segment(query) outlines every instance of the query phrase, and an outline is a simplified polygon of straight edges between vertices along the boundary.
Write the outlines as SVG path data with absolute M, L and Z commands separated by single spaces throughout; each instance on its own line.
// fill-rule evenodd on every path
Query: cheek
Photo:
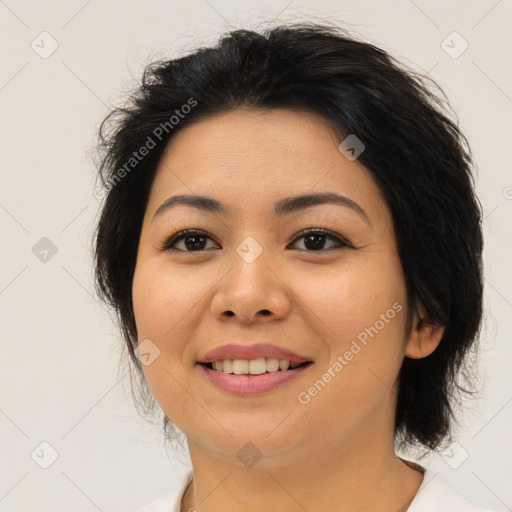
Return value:
M 381 337 L 396 340 L 398 346 L 402 340 L 404 324 L 403 319 L 406 296 L 405 286 L 399 263 L 392 253 L 387 257 L 381 254 L 378 259 L 371 255 L 367 258 L 360 258 L 352 262 L 348 261 L 337 271 L 327 267 L 306 271 L 295 275 L 294 280 L 302 284 L 296 290 L 301 302 L 307 306 L 302 312 L 309 316 L 309 320 L 330 348 L 333 356 L 335 351 L 343 351 L 349 348 L 351 341 L 359 336 L 363 340 L 377 329 Z
M 137 265 L 134 276 L 132 289 L 133 308 L 140 342 L 147 337 L 163 342 L 163 340 L 175 338 L 177 334 L 186 322 L 181 322 L 193 309 L 200 296 L 200 292 L 197 288 L 198 277 L 194 278 L 195 284 L 175 273 L 170 272 L 157 263 L 147 263 Z
M 299 392 L 297 396 L 304 418 L 311 420 L 315 429 L 323 432 L 326 438 L 339 439 L 350 438 L 360 430 L 371 429 L 375 422 L 380 423 L 386 417 L 390 422 L 394 413 L 397 377 L 404 357 L 402 345 L 404 309 L 396 302 L 382 309 L 376 307 L 375 311 L 382 311 L 385 320 L 372 314 L 362 315 L 356 306 L 346 309 L 342 316 L 346 318 L 346 323 L 335 326 L 336 332 L 341 334 L 329 338 L 329 360 L 320 362 L 315 374 Z
M 180 322 L 191 309 L 186 294 L 177 292 L 184 286 L 174 276 L 170 276 L 161 267 L 150 262 L 143 262 L 136 267 L 132 287 L 133 308 L 137 329 L 139 344 L 148 338 L 157 348 L 150 349 L 157 355 L 149 364 L 142 364 L 144 378 L 156 401 L 165 412 L 180 429 L 184 427 L 178 419 L 187 417 L 187 410 L 194 406 L 183 391 L 183 384 L 186 380 L 181 361 L 185 336 L 182 331 L 186 322 Z M 185 398 L 175 399 L 180 396 Z
M 192 405 L 188 400 L 176 400 L 171 397 L 183 396 L 183 384 L 187 381 L 186 366 L 190 362 L 185 358 L 188 341 L 194 337 L 194 332 L 200 322 L 201 308 L 201 300 L 205 291 L 206 276 L 198 276 L 197 272 L 188 272 L 170 271 L 166 262 L 145 260 L 141 259 L 137 265 L 134 275 L 132 289 L 133 310 L 137 329 L 139 344 L 148 339 L 157 347 L 154 352 L 159 354 L 149 365 L 141 364 L 146 381 L 156 400 L 167 413 L 172 410 L 172 415 L 179 415 Z
M 312 313 L 310 317 L 328 350 L 319 365 L 316 376 L 321 382 L 312 380 L 313 389 L 303 398 L 306 402 L 309 396 L 320 414 L 323 407 L 332 410 L 332 403 L 341 406 L 334 414 L 340 416 L 339 421 L 349 413 L 354 417 L 368 415 L 384 401 L 394 384 L 404 357 L 404 348 L 406 291 L 400 265 L 394 254 L 388 255 L 381 253 L 378 258 L 371 257 L 343 267 L 342 271 L 325 270 L 325 276 L 318 272 L 313 275 L 305 273 L 301 278 L 301 299 Z

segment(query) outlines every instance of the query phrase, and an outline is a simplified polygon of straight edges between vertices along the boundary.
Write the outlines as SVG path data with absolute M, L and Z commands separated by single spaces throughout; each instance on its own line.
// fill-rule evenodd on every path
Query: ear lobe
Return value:
M 406 347 L 405 356 L 414 359 L 418 359 L 426 357 L 433 353 L 438 346 L 441 340 L 445 330 L 445 326 L 435 324 L 423 317 L 422 317 L 417 320 L 415 327 L 411 331 Z

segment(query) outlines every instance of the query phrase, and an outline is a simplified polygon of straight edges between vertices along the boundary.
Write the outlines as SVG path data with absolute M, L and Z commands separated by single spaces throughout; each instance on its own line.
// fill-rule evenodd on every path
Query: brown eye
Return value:
M 338 235 L 326 230 L 316 228 L 302 231 L 296 239 L 294 243 L 301 239 L 304 239 L 304 247 L 297 250 L 304 250 L 308 252 L 322 252 L 333 249 L 351 247 L 353 246 Z M 168 238 L 163 244 L 161 248 L 162 251 L 173 250 L 184 252 L 201 252 L 206 249 L 207 241 L 213 241 L 214 240 L 203 231 L 189 229 L 180 231 Z M 325 247 L 329 240 L 336 242 L 333 247 Z M 182 248 L 175 247 L 182 242 Z
M 301 232 L 300 236 L 296 240 L 304 239 L 305 250 L 310 251 L 320 251 L 332 249 L 333 247 L 325 249 L 326 240 L 333 240 L 337 243 L 335 248 L 351 247 L 351 245 L 339 236 L 331 233 L 331 232 L 321 229 L 312 229 Z
M 205 249 L 207 239 L 212 240 L 205 232 L 194 230 L 185 230 L 177 233 L 170 237 L 163 245 L 162 250 L 170 250 L 172 249 L 184 252 L 199 252 Z M 176 248 L 175 245 L 183 240 L 183 248 Z

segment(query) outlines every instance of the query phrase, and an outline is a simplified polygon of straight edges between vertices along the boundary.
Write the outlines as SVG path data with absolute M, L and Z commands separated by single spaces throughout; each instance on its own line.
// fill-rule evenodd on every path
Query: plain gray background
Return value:
M 452 454 L 430 456 L 428 465 L 454 488 L 474 502 L 502 511 L 512 510 L 510 431 L 512 426 L 511 343 L 512 276 L 510 272 L 512 196 L 511 145 L 512 74 L 510 65 L 512 4 L 510 0 L 454 1 L 397 0 L 393 1 L 276 1 L 192 0 L 185 2 L 156 0 L 123 2 L 119 0 L 28 1 L 0 0 L 0 120 L 2 149 L 0 153 L 0 227 L 2 236 L 0 274 L 1 357 L 0 362 L 0 511 L 132 511 L 166 490 L 174 472 L 188 467 L 188 459 L 170 460 L 160 441 L 158 430 L 137 416 L 122 371 L 118 371 L 122 342 L 114 324 L 95 299 L 89 243 L 99 202 L 94 196 L 95 171 L 90 152 L 99 124 L 108 110 L 139 79 L 144 65 L 155 58 L 180 56 L 197 45 L 214 43 L 221 32 L 237 28 L 261 28 L 270 23 L 327 19 L 351 28 L 359 35 L 434 78 L 444 88 L 468 138 L 478 166 L 477 191 L 485 211 L 485 322 L 482 334 L 481 367 L 482 399 L 469 404 Z

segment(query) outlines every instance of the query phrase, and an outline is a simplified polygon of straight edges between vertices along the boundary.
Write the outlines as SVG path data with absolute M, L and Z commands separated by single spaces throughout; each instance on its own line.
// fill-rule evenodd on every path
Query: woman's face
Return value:
M 405 334 L 406 290 L 396 245 L 390 212 L 371 174 L 357 159 L 351 161 L 338 148 L 340 142 L 323 119 L 314 114 L 278 109 L 266 111 L 242 110 L 214 116 L 185 128 L 172 139 L 157 170 L 143 223 L 133 284 L 133 303 L 144 373 L 151 391 L 164 412 L 186 435 L 188 440 L 215 457 L 241 465 L 240 449 L 259 451 L 263 456 L 259 464 L 272 465 L 339 446 L 346 447 L 392 435 L 398 375 L 404 356 L 413 343 Z M 275 346 L 250 354 L 239 350 L 214 357 L 218 359 L 280 359 L 278 349 L 286 349 L 312 363 L 301 368 L 255 375 L 221 374 L 202 365 L 211 350 L 232 344 L 245 347 L 260 343 Z M 223 207 L 207 209 L 178 203 L 154 215 L 167 198 L 178 195 L 207 196 Z M 294 197 L 320 194 L 345 196 L 338 202 L 293 202 Z M 182 237 L 163 249 L 166 239 L 184 229 L 201 232 Z M 246 363 L 234 362 L 238 372 L 247 373 Z M 251 393 L 235 388 L 256 382 Z M 260 362 L 249 364 L 254 371 L 265 371 Z

